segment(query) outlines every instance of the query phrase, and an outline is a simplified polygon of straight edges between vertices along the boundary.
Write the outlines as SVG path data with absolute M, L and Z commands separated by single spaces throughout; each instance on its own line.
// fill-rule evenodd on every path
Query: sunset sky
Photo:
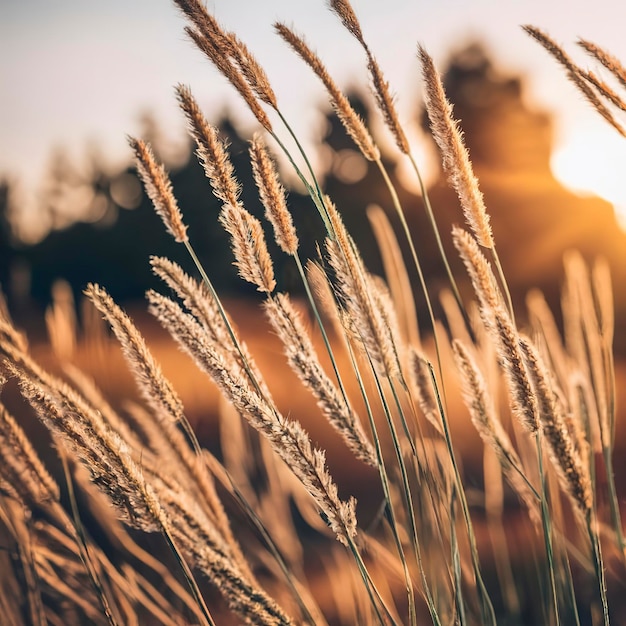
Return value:
M 173 96 L 173 86 L 179 82 L 188 84 L 211 117 L 228 104 L 239 104 L 237 97 L 183 35 L 183 20 L 170 0 L 57 0 L 4 0 L 0 5 L 0 173 L 9 174 L 31 191 L 47 167 L 54 147 L 64 147 L 77 162 L 94 143 L 111 163 L 129 157 L 124 135 L 140 132 L 140 113 L 151 110 L 172 140 L 182 137 L 183 124 Z M 622 59 L 626 59 L 626 41 L 623 30 L 626 8 L 614 0 L 496 0 L 352 0 L 365 34 L 399 98 L 399 110 L 405 119 L 413 115 L 420 86 L 415 46 L 420 41 L 443 67 L 450 50 L 479 35 L 486 40 L 502 66 L 530 74 L 529 100 L 560 114 L 557 130 L 562 152 L 554 164 L 562 179 L 578 181 L 579 186 L 590 187 L 626 208 L 624 184 L 611 190 L 610 181 L 626 167 L 626 142 L 620 140 L 589 109 L 546 53 L 523 33 L 518 25 L 529 22 L 543 28 L 581 60 L 573 44 L 579 35 L 594 40 Z M 310 134 L 318 119 L 315 106 L 325 98 L 317 82 L 273 33 L 272 24 L 277 19 L 294 26 L 314 46 L 340 84 L 365 83 L 362 52 L 321 0 L 212 0 L 207 6 L 228 29 L 235 30 L 260 59 L 275 86 L 281 105 L 302 136 Z M 239 106 L 238 120 L 251 126 L 250 116 Z

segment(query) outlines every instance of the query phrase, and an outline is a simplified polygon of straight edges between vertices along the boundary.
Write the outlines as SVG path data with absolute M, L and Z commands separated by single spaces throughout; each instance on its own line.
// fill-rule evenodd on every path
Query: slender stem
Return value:
M 586 519 L 587 532 L 590 540 L 595 571 L 598 584 L 602 609 L 604 626 L 609 626 L 610 622 L 607 597 L 606 592 L 606 586 L 605 571 L 599 535 L 594 527 L 598 524 L 595 519 L 595 512 L 592 511 L 587 514 Z
M 438 407 L 442 421 L 444 437 L 453 469 L 456 484 L 468 535 L 471 557 L 480 601 L 483 622 L 492 626 L 496 626 L 496 619 L 494 609 L 483 579 L 482 577 L 476 540 L 466 497 L 452 442 L 447 418 L 438 389 L 436 377 L 431 363 L 427 362 L 435 389 Z
M 393 626 L 399 626 L 397 622 L 392 615 L 390 610 L 387 606 L 374 583 L 367 569 L 360 553 L 353 539 L 349 537 L 349 548 L 354 557 L 363 579 L 366 583 L 366 587 L 379 622 L 384 626 L 385 622 L 379 608 L 379 602 Z
M 566 549 L 560 549 L 561 557 L 562 569 L 565 580 L 564 588 L 568 596 L 569 606 L 573 614 L 574 626 L 580 626 L 580 620 L 573 580 L 569 557 Z M 558 538 L 563 542 L 563 537 Z
M 603 445 L 603 458 L 607 479 L 607 485 L 611 518 L 616 535 L 616 541 L 623 561 L 626 566 L 626 544 L 622 530 L 622 525 L 618 499 L 615 484 L 615 478 L 612 461 L 612 448 Z
M 62 463 L 72 514 L 74 526 L 76 533 L 76 541 L 83 563 L 97 595 L 104 614 L 110 626 L 118 626 L 118 622 L 111 608 L 103 586 L 90 554 L 75 495 L 74 487 L 69 468 L 66 456 L 63 452 L 60 452 L 59 457 Z
M 318 199 L 323 202 L 323 194 L 316 176 L 309 159 L 297 136 L 288 122 L 279 109 L 275 109 L 277 113 L 296 145 L 299 152 L 303 158 L 313 181 Z
M 613 468 L 613 449 L 615 430 L 615 375 L 613 355 L 611 348 L 604 339 L 602 347 L 605 374 L 604 377 L 607 383 L 607 409 L 608 417 L 606 421 L 601 419 L 600 423 L 603 459 L 607 480 L 610 514 L 616 536 L 616 540 L 623 562 L 626 567 L 626 544 L 623 533 L 619 504 L 615 484 L 615 476 Z M 608 424 L 609 433 L 602 432 L 605 423 Z
M 387 508 L 391 517 L 391 527 L 403 568 L 408 598 L 410 620 L 411 625 L 416 623 L 416 613 L 413 595 L 413 587 L 407 562 L 405 557 L 397 527 L 396 517 L 393 508 L 390 492 L 388 478 L 386 473 L 382 451 L 371 407 L 355 360 L 351 351 L 353 369 L 357 377 L 359 386 L 365 403 L 375 446 L 381 483 L 387 504 Z M 326 349 L 331 360 L 332 366 L 344 400 L 347 406 L 349 405 L 347 394 L 334 355 L 332 348 L 308 282 L 299 256 L 296 252 L 294 258 L 318 325 L 322 334 Z
M 388 514 L 390 526 L 399 556 L 402 564 L 406 587 L 409 611 L 410 624 L 416 624 L 416 615 L 415 604 L 413 594 L 413 586 L 401 539 L 399 534 L 397 520 L 392 502 L 389 480 L 387 475 L 380 443 L 373 415 L 369 411 L 370 425 L 373 431 L 380 478 L 386 503 L 386 509 Z
M 225 324 L 233 344 L 237 350 L 250 381 L 259 395 L 266 400 L 265 395 L 261 389 L 259 383 L 254 375 L 237 339 L 231 324 L 212 283 L 205 271 L 190 242 L 186 241 L 185 245 L 199 272 L 205 284 L 209 290 L 216 303 L 221 317 Z M 363 574 L 363 569 L 366 575 L 363 578 L 371 597 L 371 586 L 376 596 L 384 603 L 369 574 L 354 544 L 353 554 Z M 272 402 L 266 402 L 268 407 L 275 412 Z M 379 607 L 375 607 L 377 612 Z
M 285 145 L 275 133 L 271 132 L 272 136 L 288 159 L 294 170 L 306 189 L 309 195 L 313 201 L 325 225 L 327 232 L 332 236 L 332 228 L 324 202 L 324 198 L 319 185 L 304 151 L 298 141 L 296 140 L 297 145 L 306 162 L 313 177 L 315 188 L 311 185 L 295 162 L 291 154 Z M 295 138 L 295 136 L 291 128 L 281 116 L 290 134 Z
M 347 407 L 349 407 L 349 402 L 346 390 L 341 376 L 338 367 L 325 327 L 322 321 L 320 313 L 310 288 L 310 285 L 305 273 L 299 254 L 296 252 L 293 256 L 305 290 L 307 298 L 312 310 L 318 327 L 321 333 L 326 350 L 329 356 L 334 373 L 343 399 Z
M 421 288 L 424 295 L 433 332 L 433 336 L 438 367 L 438 372 L 441 383 L 441 388 L 445 399 L 445 394 L 443 378 L 443 371 L 434 313 L 424 275 L 417 254 L 410 231 L 395 188 L 380 158 L 376 162 L 391 196 L 394 207 L 399 218 L 410 248 L 412 259 L 417 272 Z
M 497 251 L 495 245 L 490 250 L 502 288 L 504 292 L 513 325 L 515 326 L 515 318 L 511 295 Z
M 458 621 L 460 626 L 464 626 L 466 623 L 465 609 L 463 596 L 462 575 L 461 561 L 455 525 L 456 525 L 456 512 L 455 500 L 456 486 L 453 485 L 450 501 L 450 534 L 451 538 L 450 545 L 454 576 L 455 586 L 455 601 L 457 608 Z
M 459 292 L 457 284 L 451 269 L 449 263 L 441 238 L 440 232 L 430 200 L 430 198 L 417 164 L 412 154 L 407 154 L 419 183 L 421 193 L 427 216 L 430 222 L 442 260 L 443 261 L 453 294 L 463 317 L 466 327 L 471 339 L 475 339 L 474 332 L 465 307 Z
M 388 405 L 384 393 L 379 376 L 377 376 L 374 366 L 368 354 L 369 360 L 374 379 L 383 408 L 391 436 L 401 476 L 403 490 L 410 527 L 412 543 L 416 560 L 418 564 L 429 610 L 434 624 L 441 625 L 433 600 L 423 566 L 421 551 L 417 530 L 417 526 L 415 518 L 415 512 L 408 475 L 397 431 Z M 389 379 L 393 393 L 399 409 L 401 411 L 398 397 L 393 387 L 392 381 Z
M 316 623 L 307 606 L 292 579 L 293 575 L 286 563 L 267 529 L 261 520 L 243 494 L 236 485 L 230 473 L 223 467 L 221 468 L 229 482 L 230 487 L 239 505 L 262 538 L 278 565 L 284 576 L 286 581 L 294 596 L 306 621 L 312 626 L 316 626 Z
M 185 578 L 188 583 L 194 597 L 206 622 L 211 626 L 216 626 L 202 595 L 198 585 L 187 563 L 183 557 L 168 529 L 164 523 L 160 521 L 161 525 L 161 531 L 169 547 L 174 555 L 182 570 Z
M 385 465 L 380 439 L 374 417 L 364 383 L 357 365 L 353 350 L 348 342 L 348 348 L 352 366 L 356 376 L 359 387 L 365 403 L 366 409 L 376 453 L 378 468 L 386 504 L 386 509 L 390 519 L 390 525 L 394 539 L 403 567 L 408 596 L 409 608 L 409 612 L 413 615 L 415 614 L 414 603 L 412 596 L 412 585 L 409 571 L 406 564 L 406 560 L 397 525 L 397 520 L 391 494 L 389 480 Z
M 553 610 L 557 626 L 560 624 L 560 620 L 554 563 L 554 557 L 550 516 L 547 505 L 546 490 L 546 480 L 543 462 L 543 453 L 541 439 L 541 429 L 538 429 L 535 438 L 538 467 L 539 472 L 541 503 L 541 515 L 549 578 Z

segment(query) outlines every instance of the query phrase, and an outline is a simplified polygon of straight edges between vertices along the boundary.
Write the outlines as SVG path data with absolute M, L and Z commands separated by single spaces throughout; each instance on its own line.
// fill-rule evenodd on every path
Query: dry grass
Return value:
M 64 376 L 49 375 L 30 355 L 26 341 L 3 311 L 0 323 L 3 383 L 16 388 L 46 431 L 57 460 L 6 407 L 0 405 L 0 521 L 6 549 L 0 556 L 0 612 L 4 624 L 339 624 L 606 624 L 624 617 L 607 588 L 623 585 L 626 560 L 614 476 L 615 388 L 612 354 L 613 320 L 610 278 L 601 260 L 590 270 L 575 253 L 567 259 L 562 337 L 541 295 L 529 297 L 530 327 L 518 328 L 472 164 L 433 62 L 420 47 L 428 114 L 450 183 L 456 190 L 469 229 L 440 234 L 431 213 L 435 236 L 451 237 L 471 278 L 476 302 L 462 302 L 450 273 L 450 291 L 441 295 L 446 319 L 434 319 L 429 290 L 408 230 L 404 229 L 429 307 L 432 339 L 419 331 L 407 272 L 395 233 L 381 210 L 369 211 L 386 269 L 386 281 L 369 273 L 334 203 L 323 192 L 301 147 L 287 154 L 327 229 L 316 259 L 303 260 L 282 185 L 264 138 L 257 134 L 249 147 L 255 180 L 278 246 L 291 258 L 301 277 L 307 301 L 299 306 L 277 288 L 265 238 L 267 228 L 245 209 L 225 144 L 203 116 L 188 87 L 178 87 L 177 94 L 214 194 L 224 204 L 218 220 L 231 236 L 234 261 L 242 278 L 255 285 L 265 300 L 263 310 L 285 353 L 285 361 L 310 398 L 302 411 L 319 411 L 335 431 L 335 446 L 375 483 L 380 505 L 369 511 L 337 486 L 323 451 L 303 426 L 293 398 L 279 401 L 242 337 L 191 246 L 167 173 L 144 141 L 131 139 L 139 174 L 167 229 L 197 264 L 197 279 L 167 259 L 152 258 L 153 269 L 173 295 L 148 292 L 149 311 L 223 394 L 220 455 L 201 448 L 180 397 L 130 317 L 99 287 L 91 284 L 85 294 L 111 327 L 144 402 L 115 411 L 92 382 L 68 363 L 79 341 L 71 303 L 61 296 L 47 318 L 53 345 L 64 366 Z M 175 0 L 189 21 L 188 34 L 243 97 L 273 145 L 287 152 L 278 132 L 292 133 L 266 75 L 250 51 L 233 33 L 225 32 L 197 0 Z M 377 142 L 315 54 L 292 30 L 278 23 L 276 30 L 323 81 L 334 108 L 360 151 L 378 166 L 404 228 L 403 211 L 382 163 Z M 378 107 L 400 153 L 416 168 L 387 83 L 348 1 L 336 0 L 330 6 L 365 51 Z M 584 72 L 540 30 L 526 30 L 556 57 L 602 115 L 621 131 L 607 107 L 623 105 L 620 95 L 590 72 Z M 456 414 L 469 415 L 484 445 L 484 490 L 468 484 L 462 472 Z M 592 43 L 580 44 L 624 85 L 624 71 L 618 61 Z M 92 331 L 85 341 L 100 341 Z

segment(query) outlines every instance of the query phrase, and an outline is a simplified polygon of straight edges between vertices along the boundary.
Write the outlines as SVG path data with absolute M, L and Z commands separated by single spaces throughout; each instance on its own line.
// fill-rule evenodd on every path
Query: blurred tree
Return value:
M 581 198 L 563 187 L 551 174 L 552 120 L 545 112 L 530 109 L 524 101 L 524 80 L 498 71 L 481 44 L 472 44 L 453 54 L 445 74 L 445 87 L 461 125 L 492 221 L 499 252 L 517 305 L 522 306 L 526 292 L 537 285 L 556 305 L 562 276 L 562 254 L 569 248 L 579 248 L 588 259 L 601 252 L 609 258 L 616 285 L 626 280 L 626 236 L 618 227 L 611 205 L 598 198 Z M 131 168 L 107 168 L 96 154 L 84 172 L 79 173 L 62 153 L 57 155 L 42 197 L 42 221 L 49 221 L 53 230 L 39 243 L 17 252 L 8 234 L 8 184 L 0 187 L 1 268 L 3 283 L 8 285 L 9 265 L 17 258 L 31 270 L 32 296 L 42 304 L 48 301 L 52 283 L 59 277 L 67 280 L 78 295 L 89 281 L 101 282 L 118 301 L 142 297 L 145 289 L 156 284 L 150 273 L 148 258 L 151 254 L 167 255 L 193 272 L 183 248 L 176 245 L 160 223 Z M 190 149 L 171 149 L 151 115 L 144 115 L 144 133 L 170 170 L 173 185 L 192 240 L 215 285 L 224 292 L 254 295 L 254 289 L 237 279 L 227 236 L 217 222 L 220 206 Z M 380 262 L 365 214 L 369 204 L 381 205 L 395 222 L 390 197 L 377 167 L 363 159 L 333 113 L 327 113 L 326 134 L 321 138 L 325 189 L 339 208 L 373 272 L 381 272 Z M 406 189 L 396 174 L 396 154 L 382 156 L 409 220 L 420 258 L 434 297 L 447 281 L 423 207 L 422 199 Z M 226 116 L 218 123 L 223 137 L 229 142 L 231 158 L 242 187 L 242 199 L 247 209 L 265 222 L 251 174 L 246 140 Z M 450 256 L 460 277 L 465 275 L 448 240 L 451 225 L 463 221 L 457 198 L 441 175 L 428 191 Z M 291 189 L 288 198 L 306 258 L 317 256 L 313 241 L 323 236 L 322 223 L 310 199 Z M 277 249 L 269 228 L 268 238 L 280 288 L 299 289 L 299 281 L 292 262 Z M 365 98 L 354 93 L 350 96 L 356 110 L 367 120 L 372 114 Z M 416 288 L 419 319 L 426 321 L 423 298 Z M 626 311 L 626 294 L 617 291 L 618 311 Z M 623 347 L 626 351 L 626 332 L 622 332 Z M 409 263 L 409 271 L 417 286 L 415 274 Z
M 460 121 L 466 143 L 491 218 L 496 244 L 517 309 L 523 318 L 524 302 L 527 292 L 535 286 L 542 290 L 555 311 L 559 310 L 560 289 L 563 279 L 563 254 L 577 248 L 590 263 L 600 254 L 608 259 L 612 272 L 616 302 L 616 320 L 622 329 L 616 334 L 617 350 L 626 353 L 626 293 L 617 287 L 626 283 L 626 234 L 619 226 L 612 205 L 599 197 L 578 195 L 566 188 L 555 178 L 550 165 L 550 158 L 553 151 L 553 119 L 545 112 L 529 107 L 524 98 L 524 82 L 521 77 L 509 75 L 496 68 L 481 43 L 474 43 L 452 54 L 444 81 L 446 92 L 454 107 L 454 115 Z M 459 202 L 441 174 L 429 193 L 443 233 L 447 235 L 453 223 L 463 224 Z M 427 227 L 423 217 L 417 217 L 416 231 Z M 465 274 L 457 263 L 458 275 Z M 423 126 L 427 127 L 427 119 L 422 115 Z M 451 258 L 457 257 L 450 248 Z
M 13 256 L 13 239 L 10 221 L 11 206 L 10 201 L 11 191 L 11 187 L 8 179 L 0 179 L 0 285 L 7 285 L 9 281 L 9 275 L 10 267 Z

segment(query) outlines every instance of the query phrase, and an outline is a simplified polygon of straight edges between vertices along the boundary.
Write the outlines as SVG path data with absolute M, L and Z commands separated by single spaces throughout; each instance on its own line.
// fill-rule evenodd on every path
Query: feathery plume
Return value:
M 577 43 L 582 48 L 590 55 L 599 61 L 606 69 L 610 71 L 613 75 L 621 84 L 626 89 L 626 69 L 619 60 L 619 59 L 600 47 L 594 43 L 581 38 Z
M 265 384 L 256 364 L 245 343 L 240 337 L 236 337 L 238 348 L 234 343 L 220 312 L 214 297 L 203 282 L 198 282 L 187 275 L 179 266 L 168 259 L 161 257 L 151 257 L 151 263 L 154 273 L 165 282 L 168 286 L 182 301 L 184 305 L 197 319 L 212 342 L 218 345 L 231 358 L 235 360 L 244 372 L 249 370 L 259 385 L 264 398 L 271 402 L 271 393 Z
M 129 137 L 128 141 L 135 154 L 136 167 L 144 185 L 147 194 L 152 202 L 157 213 L 163 221 L 167 229 L 177 242 L 182 243 L 188 241 L 187 228 L 182 219 L 182 215 L 172 191 L 171 183 L 163 166 L 157 163 L 156 159 L 150 147 L 143 140 Z
M 130 450 L 118 436 L 107 428 L 97 412 L 85 410 L 85 406 L 73 401 L 71 393 L 64 394 L 64 403 L 59 404 L 52 394 L 17 368 L 13 368 L 13 374 L 17 377 L 23 394 L 50 430 L 62 438 L 89 470 L 93 481 L 111 500 L 121 518 L 133 527 L 149 532 L 162 531 L 169 533 L 177 540 L 183 550 L 219 589 L 232 609 L 239 612 L 246 622 L 251 624 L 286 625 L 292 623 L 263 592 L 249 583 L 233 561 L 229 548 L 198 509 L 176 491 L 169 489 L 154 475 L 147 476 L 143 469 L 132 460 Z
M 174 451 L 177 459 L 196 484 L 214 518 L 233 547 L 232 550 L 239 563 L 246 563 L 231 533 L 229 524 L 215 490 L 214 484 L 206 470 L 196 457 L 176 426 L 180 422 L 186 421 L 182 402 L 145 345 L 144 339 L 125 313 L 118 307 L 104 290 L 94 285 L 89 285 L 86 294 L 111 325 L 126 358 L 135 374 L 143 396 L 155 412 L 157 427 L 163 430 Z
M 489 263 L 487 262 L 473 237 L 467 232 L 455 227 L 453 231 L 453 240 L 467 269 L 480 305 L 480 313 L 483 323 L 491 335 L 498 349 L 499 358 L 503 368 L 513 412 L 527 430 L 533 434 L 539 427 L 536 400 L 530 384 L 519 346 L 519 339 L 517 331 L 504 305 Z
M 308 332 L 303 323 L 301 317 L 286 294 L 278 294 L 273 298 L 269 298 L 264 305 L 268 319 L 281 340 L 289 363 L 305 386 L 312 392 L 324 414 L 332 425 L 341 435 L 355 456 L 373 467 L 377 466 L 376 454 L 363 429 L 357 416 L 347 400 L 342 398 L 337 388 L 323 370 Z
M 270 106 L 275 110 L 279 109 L 276 97 L 266 73 L 255 57 L 245 43 L 238 38 L 234 33 L 226 32 L 225 35 L 227 41 L 230 45 L 230 55 L 236 63 L 250 87 L 260 100 Z
M 106 427 L 97 411 L 93 411 L 68 389 L 56 389 L 61 395 L 61 401 L 53 393 L 16 366 L 11 366 L 11 373 L 17 378 L 22 394 L 35 410 L 39 418 L 54 434 L 58 435 L 87 467 L 95 484 L 108 495 L 122 519 L 137 528 L 150 533 L 161 529 L 154 516 L 154 511 L 160 510 L 157 497 L 145 482 L 141 471 L 132 460 L 130 450 L 122 439 Z
M 488 328 L 497 344 L 499 357 L 505 376 L 513 413 L 530 433 L 536 433 L 539 427 L 539 410 L 535 393 L 531 384 L 522 350 L 520 346 L 520 338 L 506 310 L 502 305 L 498 305 L 492 312 Z
M 187 119 L 190 132 L 197 144 L 197 155 L 212 186 L 214 195 L 224 203 L 235 205 L 239 204 L 240 187 L 234 175 L 234 171 L 224 143 L 220 140 L 217 129 L 208 123 L 188 88 L 182 85 L 177 85 L 176 90 L 179 103 Z
M 453 242 L 465 266 L 482 309 L 488 310 L 499 305 L 503 300 L 490 264 L 483 255 L 474 237 L 466 231 L 454 225 L 452 232 Z
M 268 132 L 272 132 L 272 125 L 267 115 L 259 103 L 253 91 L 239 70 L 230 60 L 228 49 L 223 46 L 229 46 L 222 34 L 219 38 L 211 37 L 207 38 L 202 32 L 186 26 L 185 30 L 187 34 L 198 47 L 233 86 L 243 99 L 250 110 L 257 120 Z
M 592 514 L 593 498 L 590 479 L 570 435 L 548 371 L 536 349 L 527 338 L 521 337 L 519 342 L 538 403 L 541 427 L 550 450 L 552 460 L 556 468 L 563 488 L 586 519 Z
M 0 492 L 4 492 L 15 496 L 29 508 L 48 500 L 58 501 L 60 497 L 59 487 L 47 470 L 22 429 L 4 406 L 0 404 L 0 480 Z
M 188 555 L 197 568 L 215 585 L 226 601 L 230 609 L 251 626 L 292 626 L 293 622 L 272 599 L 255 583 L 246 578 L 228 556 L 215 548 L 205 533 L 206 527 L 197 526 L 197 520 L 190 516 L 189 506 L 190 502 L 184 501 L 176 505 L 176 510 L 172 512 L 170 524 L 171 532 L 183 552 Z M 159 491 L 159 496 L 167 501 L 167 496 Z M 174 498 L 178 495 L 170 492 L 170 497 Z
M 164 412 L 174 422 L 180 421 L 184 415 L 182 403 L 169 381 L 165 378 L 160 367 L 148 349 L 142 336 L 126 314 L 115 303 L 105 290 L 95 284 L 89 284 L 84 294 L 89 298 L 96 308 L 107 320 L 121 345 L 125 358 L 135 374 L 140 390 L 146 402 L 158 412 Z
M 326 468 L 324 452 L 313 447 L 309 437 L 300 424 L 286 419 L 270 406 L 250 387 L 242 376 L 238 367 L 220 351 L 203 340 L 203 333 L 198 323 L 190 316 L 182 311 L 176 303 L 153 292 L 149 292 L 148 296 L 153 314 L 196 362 L 200 368 L 212 378 L 225 396 L 256 430 L 266 436 L 275 452 L 286 463 L 312 496 L 327 518 L 330 526 L 339 541 L 347 546 L 356 534 L 355 499 L 344 502 L 339 499 L 337 488 Z
M 366 158 L 371 161 L 377 161 L 380 157 L 380 153 L 363 121 L 355 111 L 344 94 L 340 90 L 317 55 L 312 51 L 303 39 L 282 23 L 274 23 L 275 30 L 292 49 L 304 60 L 323 83 L 330 97 L 331 104 L 349 135 Z
M 363 347 L 380 375 L 390 378 L 400 373 L 397 346 L 401 345 L 397 335 L 394 336 L 395 324 L 391 324 L 381 298 L 381 294 L 366 270 L 353 242 L 346 229 L 336 208 L 329 198 L 325 200 L 336 240 L 326 239 L 326 247 L 329 263 L 335 274 L 336 280 L 334 285 L 339 302 L 345 313 L 343 321 L 349 334 Z
M 441 436 L 444 434 L 438 405 L 434 390 L 429 366 L 426 357 L 415 348 L 411 347 L 409 353 L 410 365 L 409 370 L 410 374 L 421 410 L 426 418 Z
M 237 65 L 240 73 L 259 99 L 275 109 L 277 108 L 276 98 L 265 72 L 249 49 L 234 33 L 224 30 L 213 16 L 208 12 L 203 4 L 197 0 L 175 0 L 175 2 L 205 39 L 212 44 L 221 55 L 224 63 L 231 61 Z
M 425 86 L 425 103 L 433 136 L 441 152 L 443 167 L 450 183 L 458 195 L 463 211 L 465 219 L 481 246 L 493 249 L 494 244 L 489 217 L 486 210 L 482 194 L 472 168 L 467 149 L 464 144 L 458 122 L 453 118 L 451 105 L 446 97 L 441 78 L 435 67 L 433 60 L 423 47 L 418 46 L 418 55 L 422 64 L 422 69 Z
M 400 151 L 405 154 L 409 154 L 410 148 L 407 138 L 400 124 L 393 97 L 391 93 L 389 84 L 385 79 L 377 60 L 365 42 L 359 22 L 353 9 L 348 0 L 330 0 L 329 4 L 332 10 L 337 14 L 345 28 L 353 35 L 365 51 L 368 62 L 368 68 L 376 101 L 381 112 L 385 123 L 391 132 Z
M 231 236 L 231 243 L 235 259 L 234 264 L 238 269 L 240 277 L 255 285 L 258 291 L 270 294 L 274 289 L 276 284 L 274 274 L 272 260 L 268 252 L 264 232 L 260 222 L 240 205 L 225 204 L 220 214 L 219 221 Z
M 266 217 L 272 224 L 276 241 L 279 246 L 286 254 L 294 255 L 298 247 L 298 240 L 291 216 L 287 206 L 284 187 L 280 183 L 276 170 L 259 135 L 256 134 L 250 144 L 250 155 L 253 174 L 265 212 Z
M 329 0 L 329 7 L 337 14 L 345 28 L 354 36 L 361 45 L 365 47 L 365 42 L 359 22 L 351 5 L 347 0 Z
M 499 419 L 482 373 L 467 347 L 456 338 L 452 344 L 455 362 L 461 377 L 463 397 L 470 413 L 471 420 L 484 443 L 492 447 L 502 467 L 506 479 L 525 504 L 534 523 L 540 525 L 540 517 L 537 499 L 521 474 L 522 468 L 522 463 Z
M 558 62 L 564 67 L 570 80 L 578 89 L 597 112 L 618 132 L 626 138 L 626 131 L 617 121 L 613 115 L 600 99 L 594 89 L 589 85 L 581 74 L 581 70 L 560 46 L 545 33 L 536 27 L 529 25 L 523 25 L 523 30 L 534 39 Z
M 277 109 L 276 98 L 264 71 L 247 47 L 238 38 L 234 33 L 225 31 L 199 0 L 175 0 L 176 3 L 195 28 L 185 27 L 187 33 L 197 46 L 240 93 L 257 119 L 267 131 L 271 131 L 271 125 L 265 113 L 257 101 L 255 95 L 264 102 Z
M 604 81 L 592 71 L 580 69 L 580 76 L 596 89 L 597 93 L 606 99 L 614 106 L 622 111 L 626 111 L 626 103 L 615 91 L 611 86 Z
M 198 320 L 214 342 L 224 349 L 232 344 L 225 325 L 214 299 L 205 284 L 194 279 L 185 273 L 181 267 L 167 258 L 152 256 L 150 261 L 154 274 L 160 278 L 182 301 L 184 305 Z

